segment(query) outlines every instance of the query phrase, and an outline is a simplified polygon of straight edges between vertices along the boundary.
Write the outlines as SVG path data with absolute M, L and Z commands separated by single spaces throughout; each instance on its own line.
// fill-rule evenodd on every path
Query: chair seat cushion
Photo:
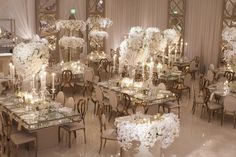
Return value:
M 162 105 L 166 108 L 170 108 L 170 109 L 179 107 L 180 106 L 176 103 L 172 102 L 167 102 Z
M 104 132 L 103 130 L 102 137 L 107 139 L 116 140 L 117 138 L 117 134 L 115 129 L 106 129 Z
M 36 136 L 35 138 L 32 134 L 30 134 L 23 132 L 18 132 L 16 133 L 11 135 L 10 138 L 12 142 L 16 145 L 19 145 L 35 141 L 36 140 Z
M 71 131 L 73 131 L 83 129 L 85 128 L 84 124 L 82 122 L 78 123 L 80 122 L 75 122 L 73 123 L 67 124 L 62 126 L 60 126 L 66 130 Z
M 210 110 L 224 109 L 223 108 L 223 106 L 219 104 L 212 102 L 208 102 L 207 104 Z

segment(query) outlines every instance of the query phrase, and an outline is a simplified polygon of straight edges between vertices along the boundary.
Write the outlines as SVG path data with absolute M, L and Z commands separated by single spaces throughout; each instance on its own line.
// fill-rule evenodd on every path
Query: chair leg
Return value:
M 86 133 L 85 129 L 83 129 L 84 133 L 84 141 L 86 145 Z
M 73 131 L 75 139 L 76 137 L 77 139 L 76 131 Z
M 107 141 L 106 138 L 103 146 L 105 149 L 105 146 Z
M 69 130 L 69 148 L 71 148 L 71 132 Z
M 221 126 L 223 126 L 224 118 L 224 112 L 222 112 L 221 121 Z
M 100 154 L 102 147 L 103 142 L 102 141 L 102 137 L 100 140 L 100 145 L 99 154 Z
M 178 107 L 178 116 L 180 119 L 180 107 Z
M 38 146 L 37 145 L 37 140 L 34 141 L 35 153 L 35 157 L 37 157 Z
M 209 119 L 208 117 L 208 122 L 211 122 L 212 111 L 208 111 Z
M 236 113 L 234 111 L 234 130 L 236 127 Z
M 121 146 L 120 148 L 120 157 L 122 157 L 123 153 L 123 150 Z
M 202 118 L 204 107 L 203 105 L 202 108 L 200 118 Z
M 61 141 L 60 132 L 61 129 L 59 125 L 58 130 L 58 143 L 62 142 Z

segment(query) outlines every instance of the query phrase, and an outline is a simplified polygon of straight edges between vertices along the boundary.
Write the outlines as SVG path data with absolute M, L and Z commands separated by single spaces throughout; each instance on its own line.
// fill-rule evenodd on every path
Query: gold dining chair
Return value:
M 81 117 L 80 116 L 79 120 L 77 119 L 72 123 L 60 126 L 58 132 L 58 139 L 59 143 L 61 141 L 60 136 L 60 130 L 63 129 L 67 132 L 68 132 L 69 138 L 69 142 L 68 147 L 71 148 L 71 133 L 73 133 L 76 139 L 76 136 L 77 138 L 76 132 L 80 130 L 82 130 L 84 134 L 84 141 L 86 144 L 86 137 L 85 122 L 85 118 L 87 110 L 87 99 L 80 99 L 77 104 L 77 110 Z
M 99 63 L 98 72 L 99 79 L 100 81 L 103 80 L 108 80 L 111 76 L 111 63 L 107 60 L 109 59 L 101 59 Z
M 224 116 L 227 115 L 225 114 L 233 116 L 234 120 L 234 130 L 236 127 L 236 104 L 235 106 L 236 99 L 235 97 L 231 95 L 227 95 L 224 99 L 224 112 L 222 114 L 222 118 L 221 125 L 223 125 L 224 120 Z
M 73 90 L 73 94 L 74 92 L 74 87 L 73 78 L 73 74 L 71 70 L 64 70 L 62 73 L 61 82 L 60 86 L 60 90 L 62 90 L 66 87 L 72 88 Z
M 22 131 L 18 131 L 13 133 L 12 130 L 12 125 L 13 127 L 12 121 L 9 115 L 9 114 L 4 111 L 2 113 L 3 124 L 4 128 L 3 127 L 7 141 L 8 156 L 10 157 L 11 150 L 14 146 L 15 147 L 15 151 L 16 157 L 18 154 L 18 150 L 20 145 L 28 144 L 33 143 L 34 143 L 35 151 L 35 156 L 37 157 L 37 139 L 34 135 L 30 134 L 27 133 Z M 13 147 L 11 147 L 12 144 Z
M 107 141 L 118 141 L 117 136 L 117 134 L 116 129 L 112 128 L 108 129 L 107 125 L 108 121 L 106 117 L 106 111 L 108 111 L 104 108 L 100 108 L 99 111 L 99 116 L 100 132 L 100 142 L 99 155 L 100 153 L 103 145 L 104 148 L 105 146 Z M 104 146 L 103 143 L 103 139 L 104 141 Z
M 205 109 L 206 108 L 208 115 L 208 122 L 210 122 L 212 117 L 217 112 L 221 112 L 222 114 L 224 107 L 221 103 L 220 105 L 219 102 L 211 100 L 210 101 L 211 94 L 212 94 L 208 88 L 203 89 L 206 91 L 206 94 L 204 99 L 205 103 L 206 104 L 202 106 L 202 110 L 201 115 L 202 118 L 202 113 Z

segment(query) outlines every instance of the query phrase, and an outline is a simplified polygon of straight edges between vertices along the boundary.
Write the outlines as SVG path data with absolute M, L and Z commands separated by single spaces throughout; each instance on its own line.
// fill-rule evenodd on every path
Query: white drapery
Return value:
M 155 27 L 159 27 L 160 29 L 164 29 L 167 27 L 168 7 L 168 1 L 166 0 L 107 0 L 106 3 L 106 17 L 110 18 L 113 22 L 113 25 L 108 30 L 109 33 L 109 37 L 106 43 L 106 50 L 109 51 L 111 47 L 112 49 L 117 48 L 127 34 L 130 28 L 134 26 L 141 26 L 145 28 L 151 26 Z
M 221 32 L 222 18 L 223 4 L 223 0 L 187 0 L 186 14 L 185 33 L 185 38 L 188 43 L 186 55 L 190 58 L 192 58 L 195 56 L 200 56 L 202 68 L 207 68 L 212 63 L 217 66 L 218 59 L 218 55 L 220 51 Z
M 36 29 L 35 18 L 35 0 L 0 0 L 0 18 L 8 18 L 15 19 L 16 25 L 16 34 L 21 37 L 26 39 L 31 38 L 32 35 L 35 34 Z M 9 26 L 10 25 L 5 22 L 4 23 L 0 22 L 0 26 L 8 30 L 9 31 L 10 30 Z

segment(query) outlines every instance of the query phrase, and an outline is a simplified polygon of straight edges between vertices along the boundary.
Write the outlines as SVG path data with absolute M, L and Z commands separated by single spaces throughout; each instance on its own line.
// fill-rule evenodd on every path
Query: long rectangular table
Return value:
M 170 91 L 166 90 L 156 90 L 154 93 L 151 89 L 145 88 L 125 87 L 121 87 L 119 84 L 119 80 L 108 80 L 110 81 L 106 81 L 97 83 L 97 85 L 105 89 L 106 90 L 111 90 L 121 94 L 126 94 L 130 96 L 131 98 L 140 102 L 143 104 L 148 105 L 152 105 L 152 103 L 158 104 L 166 102 L 175 100 L 176 98 L 175 94 Z
M 4 111 L 9 114 L 10 118 L 15 120 L 18 124 L 18 129 L 20 129 L 23 127 L 26 131 L 31 132 L 35 132 L 38 130 L 61 125 L 73 122 L 73 119 L 80 118 L 81 115 L 76 111 L 71 110 L 71 111 L 65 108 L 52 108 L 39 111 L 36 111 L 34 107 L 30 107 L 30 105 L 26 106 L 17 102 L 11 97 L 3 99 L 2 97 L 0 100 L 0 112 Z

